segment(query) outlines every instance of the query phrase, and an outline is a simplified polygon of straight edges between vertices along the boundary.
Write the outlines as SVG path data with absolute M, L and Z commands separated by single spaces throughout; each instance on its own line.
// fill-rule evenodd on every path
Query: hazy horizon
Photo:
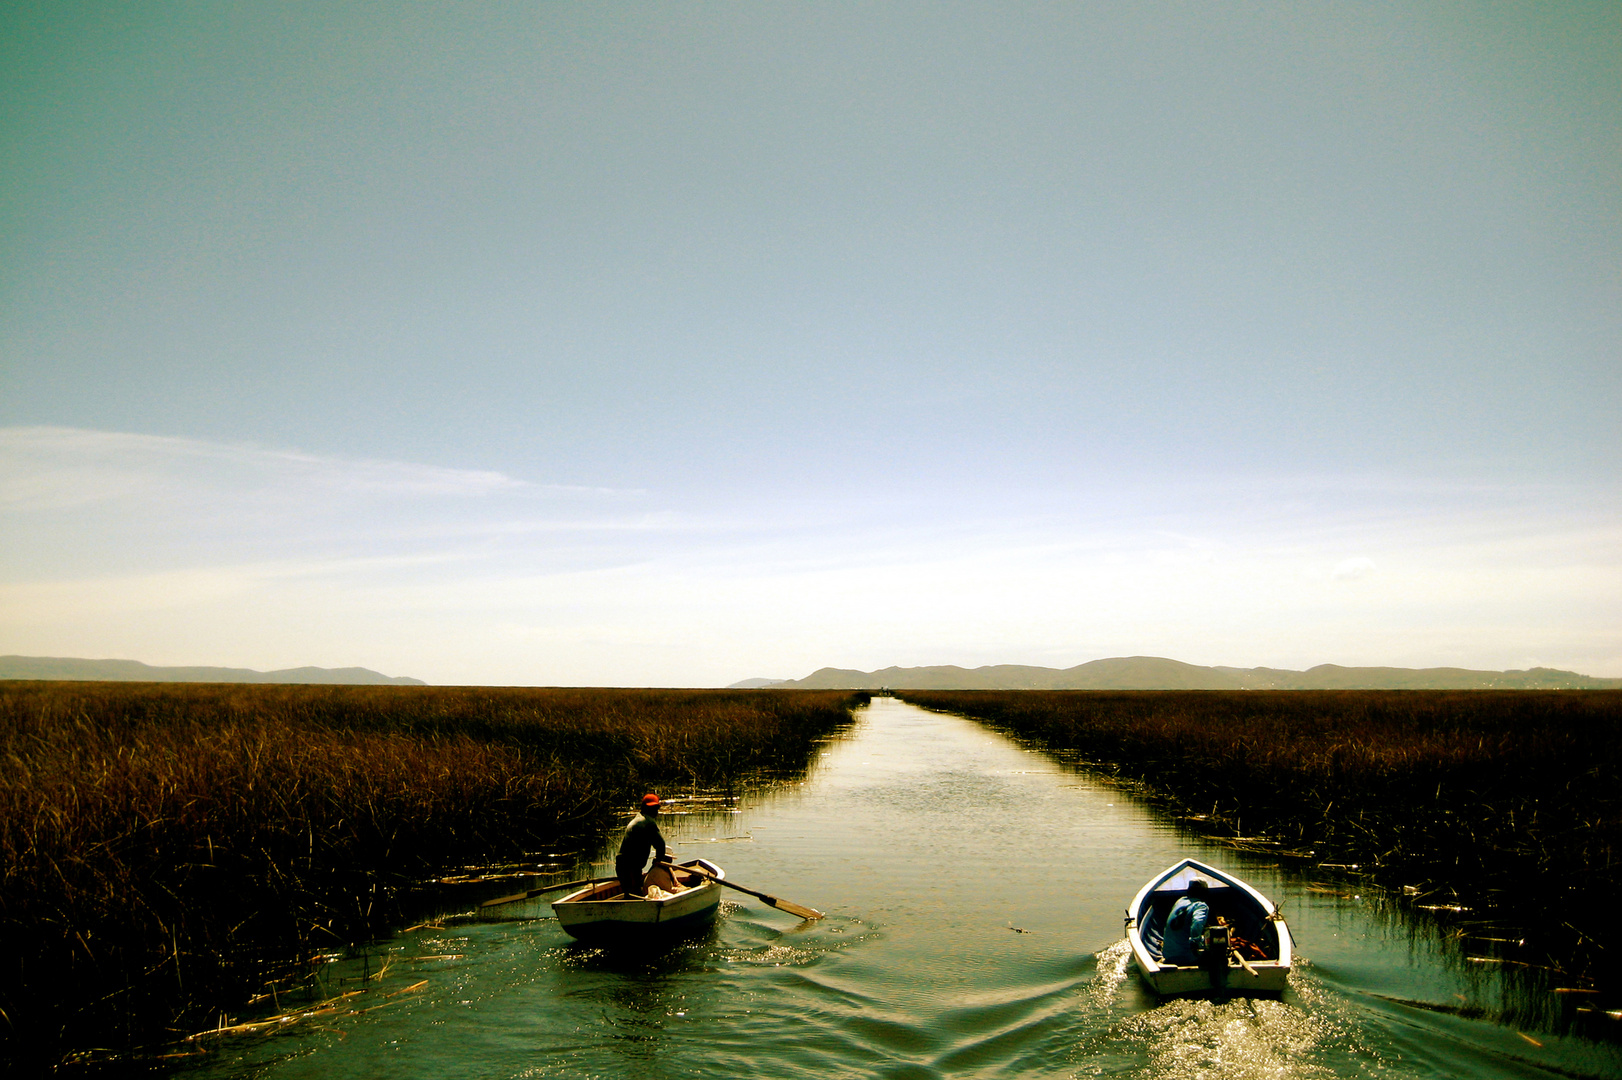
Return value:
M 705 686 L 833 667 L 1076 663 L 1139 654 L 1221 666 L 1547 667 L 1622 678 L 1622 22 L 1617 5 L 1298 4 L 1256 9 L 1195 5 L 507 5 L 389 9 L 344 3 L 89 8 L 17 3 L 0 14 L 0 143 L 8 162 L 0 209 L 0 653 L 249 668 L 360 667 L 440 683 Z

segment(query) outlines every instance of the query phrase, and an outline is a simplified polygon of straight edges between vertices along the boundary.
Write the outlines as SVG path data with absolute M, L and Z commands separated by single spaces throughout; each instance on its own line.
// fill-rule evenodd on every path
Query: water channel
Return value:
M 661 823 L 677 858 L 710 857 L 734 880 L 829 912 L 823 921 L 805 924 L 732 892 L 714 931 L 655 955 L 626 955 L 573 945 L 542 902 L 504 907 L 502 918 L 454 917 L 376 945 L 365 958 L 331 965 L 330 985 L 360 984 L 386 1006 L 264 1038 L 217 1041 L 217 1052 L 183 1073 L 188 1077 L 659 1078 L 700 1076 L 831 1077 L 1622 1077 L 1622 1056 L 1610 1046 L 1511 1028 L 1458 1013 L 1495 992 L 1484 976 L 1448 960 L 1442 944 L 1352 889 L 1326 888 L 1281 867 L 1195 838 L 1110 784 L 1091 780 L 970 721 L 876 698 L 848 737 L 829 743 L 804 783 L 747 798 L 729 812 L 666 815 Z M 1189 854 L 1237 871 L 1282 905 L 1298 945 L 1291 989 L 1278 1001 L 1157 1002 L 1131 971 L 1121 929 L 1124 904 L 1150 875 Z

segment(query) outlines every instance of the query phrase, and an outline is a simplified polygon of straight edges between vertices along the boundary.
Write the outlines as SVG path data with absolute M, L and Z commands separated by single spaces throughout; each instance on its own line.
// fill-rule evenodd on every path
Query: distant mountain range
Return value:
M 332 669 L 305 667 L 264 672 L 248 669 L 217 667 L 155 667 L 131 660 L 9 656 L 0 656 L 0 679 L 167 682 L 270 683 L 376 685 L 428 685 L 420 680 L 406 677 L 390 677 L 362 667 Z
M 1550 668 L 1503 671 L 1482 671 L 1458 668 L 1345 667 L 1326 663 L 1304 671 L 1267 668 L 1202 667 L 1164 658 L 1140 656 L 1097 660 L 1066 669 L 1001 664 L 970 669 L 954 666 L 890 668 L 869 672 L 825 667 L 800 680 L 753 679 L 733 685 L 818 689 L 870 688 L 919 689 L 1082 689 L 1143 690 L 1176 689 L 1476 689 L 1499 688 L 1532 689 L 1622 689 L 1622 679 L 1597 678 Z
M 893 667 L 871 672 L 825 667 L 800 680 L 753 678 L 734 683 L 730 688 L 879 689 L 1143 689 L 1622 689 L 1622 679 L 1597 678 L 1559 669 L 1484 671 L 1456 668 L 1345 667 L 1327 664 L 1302 671 L 1268 668 L 1203 667 L 1159 657 L 1129 657 L 1098 660 L 1065 669 L 1017 665 L 997 665 L 968 669 L 956 666 Z M 111 681 L 377 685 L 425 686 L 425 681 L 407 677 L 392 677 L 361 667 L 329 669 L 312 666 L 263 672 L 250 669 L 217 667 L 158 667 L 131 660 L 108 660 L 0 655 L 0 679 Z

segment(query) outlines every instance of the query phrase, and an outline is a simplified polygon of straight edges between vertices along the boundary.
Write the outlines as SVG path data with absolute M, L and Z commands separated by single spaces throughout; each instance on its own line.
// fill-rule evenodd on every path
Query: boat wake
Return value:
M 1093 978 L 1087 986 L 1087 992 L 1093 1006 L 1104 1009 L 1113 1003 L 1129 974 L 1132 957 L 1130 943 L 1123 938 L 1095 955 L 1097 967 Z
M 1364 1044 L 1342 998 L 1326 991 L 1309 971 L 1298 969 L 1294 984 L 1284 999 L 1241 997 L 1226 999 L 1174 998 L 1143 1008 L 1155 998 L 1122 991 L 1132 986 L 1131 950 L 1124 940 L 1096 953 L 1097 969 L 1085 989 L 1095 1021 L 1113 1014 L 1113 1021 L 1080 1040 L 1069 1057 L 1077 1076 L 1127 1076 L 1157 1080 L 1190 1080 L 1220 1077 L 1224 1080 L 1312 1080 L 1378 1072 L 1387 1075 L 1391 1064 Z
M 1132 1018 L 1119 1032 L 1124 1041 L 1139 1043 L 1147 1056 L 1145 1076 L 1166 1080 L 1178 1080 L 1219 1076 L 1233 1080 L 1272 1080 L 1283 1077 L 1312 1078 L 1342 1075 L 1337 1069 L 1313 1061 L 1314 1056 L 1339 1041 L 1335 1026 L 1293 1005 L 1274 1000 L 1241 998 L 1219 1003 L 1207 1000 L 1175 1000 Z

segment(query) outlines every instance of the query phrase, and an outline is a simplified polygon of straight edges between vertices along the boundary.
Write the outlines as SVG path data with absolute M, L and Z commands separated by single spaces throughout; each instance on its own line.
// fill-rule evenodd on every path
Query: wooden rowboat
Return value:
M 1287 927 L 1275 904 L 1238 877 L 1192 859 L 1184 859 L 1149 881 L 1126 908 L 1126 932 L 1137 968 L 1154 991 L 1160 996 L 1227 994 L 1276 995 L 1285 989 L 1291 963 L 1292 941 Z M 1169 911 L 1195 878 L 1204 879 L 1209 889 L 1207 900 L 1211 911 L 1206 962 L 1197 966 L 1168 965 L 1161 954 L 1162 934 Z M 1228 924 L 1218 927 L 1218 915 Z
M 647 898 L 626 898 L 617 880 L 594 883 L 551 903 L 563 930 L 580 940 L 607 944 L 619 940 L 645 940 L 648 936 L 672 934 L 708 925 L 717 915 L 722 887 L 689 869 L 696 866 L 718 879 L 726 877 L 723 868 L 700 858 L 679 866 L 657 866 L 644 876 Z

